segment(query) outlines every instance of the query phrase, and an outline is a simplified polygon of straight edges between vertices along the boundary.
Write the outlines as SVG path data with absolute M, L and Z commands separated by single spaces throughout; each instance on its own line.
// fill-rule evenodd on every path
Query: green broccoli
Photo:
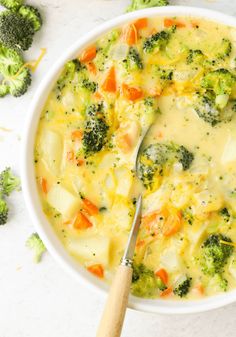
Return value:
M 225 38 L 223 38 L 222 41 L 221 45 L 218 47 L 217 52 L 217 59 L 222 60 L 226 59 L 225 58 L 230 56 L 232 49 L 232 44 L 230 40 Z
M 222 241 L 231 243 L 232 241 L 230 238 L 221 234 L 211 234 L 204 242 L 202 245 L 202 250 L 201 261 L 202 271 L 206 274 L 212 276 L 216 274 L 220 274 L 224 271 L 224 267 L 227 262 L 229 257 L 232 255 L 234 248 L 233 246 L 225 244 Z
M 194 49 L 190 49 L 188 54 L 186 62 L 188 63 L 186 64 L 193 64 L 191 63 L 197 64 L 201 64 L 203 61 L 205 57 L 202 51 L 198 49 L 192 50 Z
M 148 268 L 143 264 L 135 264 L 134 262 L 133 269 L 133 273 L 132 280 L 131 291 L 135 296 L 142 297 L 150 298 L 154 297 L 157 293 L 158 291 L 162 291 L 166 289 L 166 287 L 159 277 L 156 277 L 153 271 Z
M 8 206 L 6 202 L 3 198 L 2 192 L 0 195 L 0 225 L 5 225 L 8 219 L 8 210 L 9 212 Z
M 169 1 L 167 0 L 132 0 L 130 7 L 129 5 L 126 11 L 129 12 L 146 8 L 153 7 L 167 6 L 169 3 Z
M 126 69 L 130 71 L 135 70 L 142 70 L 143 68 L 143 63 L 139 53 L 138 52 L 136 48 L 132 47 L 130 47 L 127 57 L 124 61 L 123 59 L 123 64 L 125 65 Z
M 5 84 L 0 84 L 0 98 L 1 98 L 7 95 L 8 93 L 9 95 L 9 86 Z
M 139 158 L 138 165 L 138 175 L 141 180 L 146 188 L 152 188 L 154 178 L 156 175 L 160 176 L 164 175 L 166 171 L 172 167 L 174 163 L 179 162 L 183 165 L 183 170 L 187 170 L 190 166 L 194 158 L 193 154 L 189 151 L 183 146 L 180 146 L 173 143 L 156 143 L 150 145 L 144 149 Z
M 158 68 L 160 67 L 155 67 L 155 73 L 158 77 L 160 85 L 162 89 L 166 88 L 169 84 L 170 85 L 173 79 L 173 70 L 164 69 Z
M 34 261 L 37 263 L 39 263 L 41 260 L 43 254 L 46 250 L 46 248 L 43 242 L 37 233 L 33 233 L 27 240 L 26 242 L 26 246 L 34 250 Z
M 107 142 L 107 135 L 109 127 L 106 123 L 103 111 L 103 104 L 99 104 L 97 105 L 93 104 L 88 107 L 86 112 L 87 118 L 84 130 L 83 139 L 82 139 L 85 156 L 89 156 L 95 153 L 100 151 Z
M 12 96 L 17 97 L 19 97 L 26 93 L 27 90 L 31 83 L 31 74 L 28 68 L 23 68 L 16 77 L 8 77 L 6 76 L 4 80 L 7 84 L 9 88 L 9 92 Z
M 0 0 L 0 5 L 1 5 L 7 8 L 8 9 L 12 10 L 16 10 L 22 5 L 23 1 L 24 0 Z
M 198 93 L 197 94 L 195 98 L 194 108 L 199 117 L 201 118 L 206 122 L 214 126 L 219 123 L 224 122 L 228 122 L 232 120 L 232 118 L 236 111 L 236 103 L 233 101 L 229 101 L 224 109 L 221 110 L 216 104 L 216 101 L 214 93 L 210 91 L 206 91 L 204 94 Z
M 172 28 L 161 31 L 157 33 L 146 39 L 143 45 L 143 48 L 144 52 L 149 53 L 157 52 L 164 49 L 167 45 L 173 33 L 175 32 L 176 28 L 174 25 Z
M 28 5 L 24 5 L 20 7 L 18 12 L 19 12 L 20 16 L 21 15 L 26 19 L 32 22 L 34 27 L 34 31 L 36 32 L 36 31 L 40 30 L 40 29 L 42 25 L 42 18 L 40 13 L 38 9 L 32 6 Z
M 226 69 L 222 68 L 210 72 L 205 75 L 202 80 L 201 83 L 202 88 L 209 90 L 213 92 L 215 96 L 215 100 L 216 106 L 222 109 L 227 105 L 230 96 L 233 88 L 236 83 L 236 76 Z
M 82 82 L 81 87 L 82 85 L 82 88 L 86 89 L 91 92 L 94 93 L 95 93 L 97 89 L 97 85 L 98 86 L 96 82 L 89 81 L 88 79 L 83 79 Z
M 17 12 L 13 12 L 9 10 L 6 10 L 0 13 L 0 41 L 6 46 L 10 48 L 19 48 L 23 50 L 28 50 L 31 45 L 33 40 L 34 32 L 34 24 L 29 20 L 25 18 Z
M 3 195 L 8 196 L 15 190 L 19 190 L 20 188 L 20 180 L 18 177 L 14 176 L 10 168 L 9 167 L 0 173 L 0 193 Z
M 177 282 L 173 291 L 175 295 L 176 295 L 182 298 L 183 297 L 187 295 L 190 289 L 192 281 L 192 278 L 185 275 L 184 276 L 180 278 Z
M 7 75 L 11 76 L 15 75 L 24 64 L 24 61 L 22 56 L 20 52 L 19 51 L 14 49 L 8 48 L 2 45 L 0 45 L 0 73 L 9 74 Z
M 228 280 L 224 278 L 221 274 L 216 274 L 212 277 L 211 282 L 211 287 L 216 287 L 218 291 L 223 290 L 224 292 L 227 291 L 228 285 Z

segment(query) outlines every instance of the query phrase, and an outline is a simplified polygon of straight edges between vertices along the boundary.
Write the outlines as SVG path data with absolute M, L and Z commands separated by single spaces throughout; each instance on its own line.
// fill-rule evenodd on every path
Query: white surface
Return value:
M 0 337 L 72 337 L 76 336 L 83 337 L 95 336 L 96 328 L 103 305 L 102 301 L 94 294 L 83 288 L 60 269 L 47 253 L 41 265 L 34 265 L 30 253 L 24 245 L 26 239 L 33 230 L 31 222 L 25 209 L 21 193 L 15 193 L 10 199 L 11 211 L 9 224 L 0 228 Z M 8 165 L 18 171 L 20 139 L 20 135 L 27 111 L 27 107 L 38 84 L 52 64 L 54 59 L 79 36 L 101 22 L 122 12 L 128 1 L 124 0 L 89 0 L 45 0 L 40 2 L 45 18 L 44 29 L 38 34 L 33 47 L 27 55 L 29 60 L 38 55 L 39 47 L 48 47 L 48 52 L 35 76 L 31 90 L 24 97 L 16 99 L 6 98 L 0 101 L 0 127 L 4 127 L 14 130 L 9 133 L 0 131 L 0 150 L 1 156 L 0 169 Z M 204 314 L 185 316 L 171 316 L 150 315 L 128 311 L 123 336 L 128 337 L 152 337 L 161 336 L 192 337 L 231 336 L 235 335 L 236 329 L 235 317 L 236 311 L 236 305 L 232 305 L 225 308 Z M 235 5 L 235 0 L 227 1 L 173 1 L 172 4 L 194 5 L 217 9 L 229 14 L 236 14 Z

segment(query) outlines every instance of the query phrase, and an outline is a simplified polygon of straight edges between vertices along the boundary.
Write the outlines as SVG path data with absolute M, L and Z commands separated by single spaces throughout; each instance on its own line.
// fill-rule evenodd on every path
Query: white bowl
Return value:
M 82 284 L 88 286 L 93 290 L 105 296 L 108 288 L 105 284 L 94 277 L 75 261 L 67 252 L 57 237 L 48 221 L 43 213 L 36 185 L 34 167 L 34 145 L 36 132 L 40 114 L 50 91 L 55 82 L 58 74 L 65 62 L 73 58 L 87 45 L 98 38 L 101 35 L 115 27 L 141 17 L 162 16 L 181 16 L 200 17 L 219 22 L 236 28 L 236 18 L 213 11 L 200 8 L 187 7 L 181 6 L 175 7 L 171 7 L 152 8 L 123 15 L 108 21 L 79 39 L 76 43 L 60 57 L 41 83 L 33 99 L 30 109 L 29 117 L 24 131 L 22 163 L 21 167 L 22 187 L 27 207 L 37 231 L 41 237 L 50 253 L 60 265 Z M 137 310 L 149 312 L 172 314 L 201 312 L 224 306 L 236 300 L 236 290 L 235 290 L 215 296 L 200 300 L 191 301 L 148 300 L 130 296 L 129 307 Z

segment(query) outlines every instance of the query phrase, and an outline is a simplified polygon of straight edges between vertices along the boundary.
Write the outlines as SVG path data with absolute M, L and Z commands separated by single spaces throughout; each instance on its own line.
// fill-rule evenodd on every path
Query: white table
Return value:
M 0 227 L 0 337 L 94 337 L 103 305 L 103 301 L 97 295 L 82 287 L 62 270 L 49 255 L 45 254 L 42 263 L 37 265 L 33 263 L 31 253 L 25 246 L 25 241 L 34 229 L 26 209 L 21 193 L 14 193 L 10 200 L 10 222 L 5 226 Z M 33 78 L 33 83 L 30 90 L 25 96 L 16 99 L 9 97 L 0 100 L 0 126 L 13 130 L 10 132 L 0 131 L 0 170 L 9 165 L 19 174 L 19 154 L 21 133 L 27 113 L 27 108 L 39 83 L 54 61 L 74 40 L 98 24 L 123 12 L 129 1 L 125 0 L 34 0 L 35 6 L 38 2 L 45 19 L 42 31 L 38 33 L 33 46 L 27 54 L 27 59 L 33 59 L 38 56 L 40 47 L 47 47 L 47 54 Z M 123 333 L 123 337 L 214 337 L 232 337 L 236 335 L 236 304 L 204 314 L 180 316 L 171 316 L 153 315 L 128 311 Z M 173 4 L 192 5 L 216 9 L 236 16 L 235 0 L 208 1 L 204 0 L 170 0 Z

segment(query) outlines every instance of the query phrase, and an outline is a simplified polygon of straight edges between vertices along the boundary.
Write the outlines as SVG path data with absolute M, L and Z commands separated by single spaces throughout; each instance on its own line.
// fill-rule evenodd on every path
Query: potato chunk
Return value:
M 93 236 L 89 237 L 80 237 L 82 238 L 68 240 L 67 247 L 71 253 L 79 258 L 84 260 L 84 262 L 89 264 L 92 263 L 99 263 L 103 265 L 104 266 L 108 266 L 109 264 L 110 246 L 110 240 L 108 237 L 102 236 Z
M 50 205 L 54 208 L 66 218 L 70 218 L 75 215 L 75 214 L 79 207 L 79 202 L 80 204 L 79 198 L 77 198 L 63 187 L 60 185 L 54 185 L 49 191 L 47 196 L 47 200 Z

